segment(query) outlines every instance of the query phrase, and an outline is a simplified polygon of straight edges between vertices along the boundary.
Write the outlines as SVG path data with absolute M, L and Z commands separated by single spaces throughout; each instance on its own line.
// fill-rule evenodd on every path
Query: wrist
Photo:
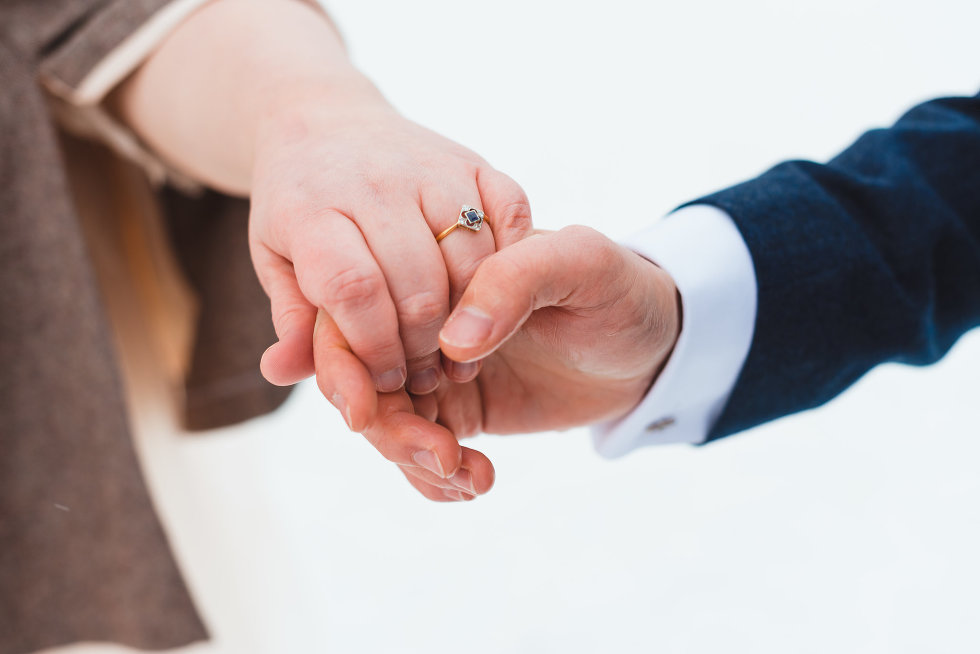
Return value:
M 672 276 L 657 264 L 633 251 L 623 248 L 631 271 L 628 291 L 624 294 L 625 308 L 617 315 L 616 324 L 629 326 L 618 335 L 618 360 L 620 381 L 617 387 L 618 399 L 616 410 L 603 417 L 603 420 L 616 420 L 634 410 L 648 394 L 663 372 L 677 345 L 681 330 L 681 297 Z
M 660 285 L 659 297 L 662 310 L 661 323 L 663 327 L 658 339 L 658 344 L 661 352 L 646 391 L 656 382 L 677 346 L 683 324 L 683 304 L 680 292 L 670 274 L 659 266 L 651 262 L 656 269 Z
M 234 194 L 248 195 L 258 139 L 270 117 L 283 115 L 290 105 L 317 102 L 327 105 L 386 104 L 380 94 L 351 64 L 339 36 L 326 16 L 309 4 L 293 0 L 218 0 L 206 4 L 181 23 L 106 103 L 111 110 L 163 159 L 176 169 L 206 185 Z
M 635 252 L 630 251 L 638 262 L 648 283 L 647 290 L 640 302 L 644 306 L 648 308 L 642 324 L 645 344 L 641 351 L 654 353 L 647 360 L 651 362 L 647 372 L 649 382 L 648 387 L 654 383 L 674 350 L 680 335 L 682 323 L 682 303 L 680 293 L 674 280 L 668 271 L 656 263 Z

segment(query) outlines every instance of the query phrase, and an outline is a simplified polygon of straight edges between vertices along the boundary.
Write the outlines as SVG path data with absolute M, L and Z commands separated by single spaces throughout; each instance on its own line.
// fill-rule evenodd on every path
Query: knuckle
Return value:
M 595 241 L 594 244 L 590 243 L 590 250 L 593 254 L 595 265 L 601 270 L 612 270 L 621 269 L 624 263 L 622 253 L 618 251 L 614 243 L 605 240 L 601 241 Z
M 369 308 L 377 304 L 378 300 L 387 289 L 383 277 L 368 270 L 357 268 L 350 268 L 330 277 L 325 283 L 322 290 L 324 301 L 328 308 L 332 306 L 342 306 L 349 310 L 357 310 Z
M 532 217 L 530 204 L 522 189 L 517 188 L 515 196 L 503 204 L 499 210 L 501 215 L 496 217 L 502 228 L 510 230 L 528 230 L 532 225 Z
M 531 209 L 527 196 L 521 186 L 507 175 L 484 164 L 477 169 L 477 182 L 488 213 L 488 220 L 495 236 L 506 245 L 527 236 L 533 227 Z
M 457 429 L 454 433 L 459 439 L 476 437 L 482 430 L 482 426 L 478 416 L 467 416 L 462 419 Z
M 310 307 L 306 306 L 302 306 L 294 303 L 275 307 L 273 311 L 273 323 L 278 337 L 283 336 L 307 319 L 310 314 Z
M 448 298 L 439 293 L 432 291 L 422 291 L 413 294 L 403 299 L 397 305 L 400 322 L 404 325 L 409 325 L 415 328 L 435 326 L 441 323 L 444 318 L 448 313 Z
M 398 361 L 402 360 L 402 346 L 396 335 L 393 340 L 379 340 L 382 336 L 377 336 L 365 343 L 358 342 L 353 351 L 371 370 L 379 373 L 389 369 Z
M 587 242 L 588 243 L 594 241 L 596 238 L 601 236 L 598 232 L 590 227 L 583 225 L 569 225 L 561 229 L 559 233 L 564 237 L 573 241 Z
M 297 222 L 303 222 L 307 221 L 316 214 L 323 212 L 324 208 L 320 202 L 310 195 L 309 190 L 300 185 L 291 185 L 287 192 L 280 192 L 273 198 L 267 200 L 261 208 L 261 213 L 268 219 L 270 229 L 283 229 Z
M 397 187 L 396 176 L 386 176 L 378 173 L 378 171 L 372 170 L 358 173 L 357 179 L 363 193 L 374 203 L 379 205 L 384 203 L 385 199 L 393 196 Z
M 405 446 L 400 436 L 392 433 L 388 429 L 379 428 L 374 429 L 367 433 L 368 439 L 382 457 L 387 460 L 400 465 L 409 463 L 406 459 L 404 450 Z
M 563 228 L 559 232 L 575 249 L 588 254 L 588 260 L 600 269 L 605 269 L 617 260 L 618 254 L 614 243 L 598 231 L 590 227 L 582 225 L 572 225 Z

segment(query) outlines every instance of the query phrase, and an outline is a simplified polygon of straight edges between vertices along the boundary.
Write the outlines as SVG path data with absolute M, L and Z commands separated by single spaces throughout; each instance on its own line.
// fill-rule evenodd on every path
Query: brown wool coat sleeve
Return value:
M 181 578 L 152 505 L 133 448 L 109 326 L 70 191 L 57 136 L 39 80 L 42 75 L 70 88 L 122 40 L 169 3 L 165 0 L 0 0 L 0 427 L 0 654 L 20 654 L 79 641 L 110 641 L 142 649 L 168 649 L 208 637 Z M 274 340 L 266 301 L 250 267 L 246 240 L 247 202 L 209 192 L 194 199 L 165 188 L 158 194 L 177 255 L 200 304 L 196 344 L 187 384 L 186 424 L 193 429 L 226 425 L 273 409 L 285 399 L 286 392 L 263 383 L 256 364 L 263 349 Z

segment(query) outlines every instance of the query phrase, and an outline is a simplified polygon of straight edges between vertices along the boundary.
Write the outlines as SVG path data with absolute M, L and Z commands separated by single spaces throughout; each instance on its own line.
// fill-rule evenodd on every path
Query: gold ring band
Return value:
M 439 242 L 447 236 L 453 231 L 459 227 L 458 222 L 453 224 L 435 237 L 437 243 Z
M 480 230 L 485 222 L 489 224 L 486 216 L 483 212 L 468 205 L 463 205 L 456 222 L 438 234 L 435 238 L 436 242 L 438 243 L 456 229 L 462 227 L 475 232 Z

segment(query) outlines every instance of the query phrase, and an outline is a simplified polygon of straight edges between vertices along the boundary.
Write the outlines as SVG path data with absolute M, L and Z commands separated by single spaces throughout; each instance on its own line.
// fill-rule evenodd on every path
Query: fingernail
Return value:
M 478 494 L 477 493 L 472 477 L 469 471 L 465 469 L 461 469 L 455 474 L 449 480 L 453 485 L 474 495 Z
M 430 393 L 438 387 L 439 383 L 439 374 L 436 368 L 429 368 L 420 372 L 412 374 L 408 382 L 408 392 L 418 395 Z
M 344 418 L 349 428 L 353 429 L 350 411 L 349 407 L 344 397 L 339 392 L 333 394 L 331 397 L 331 402 L 340 412 Z
M 477 346 L 483 344 L 490 336 L 493 326 L 493 320 L 488 314 L 475 307 L 467 307 L 455 312 L 443 329 L 441 335 L 442 339 L 451 345 L 464 348 Z
M 380 392 L 394 392 L 403 386 L 406 376 L 405 367 L 399 367 L 383 373 L 377 377 L 376 382 L 377 387 Z
M 461 382 L 470 381 L 478 373 L 480 362 L 468 362 L 464 363 L 452 361 L 449 361 L 450 375 L 455 381 Z
M 443 466 L 434 452 L 430 450 L 420 450 L 413 454 L 413 460 L 416 464 L 435 474 L 441 478 L 446 478 Z

